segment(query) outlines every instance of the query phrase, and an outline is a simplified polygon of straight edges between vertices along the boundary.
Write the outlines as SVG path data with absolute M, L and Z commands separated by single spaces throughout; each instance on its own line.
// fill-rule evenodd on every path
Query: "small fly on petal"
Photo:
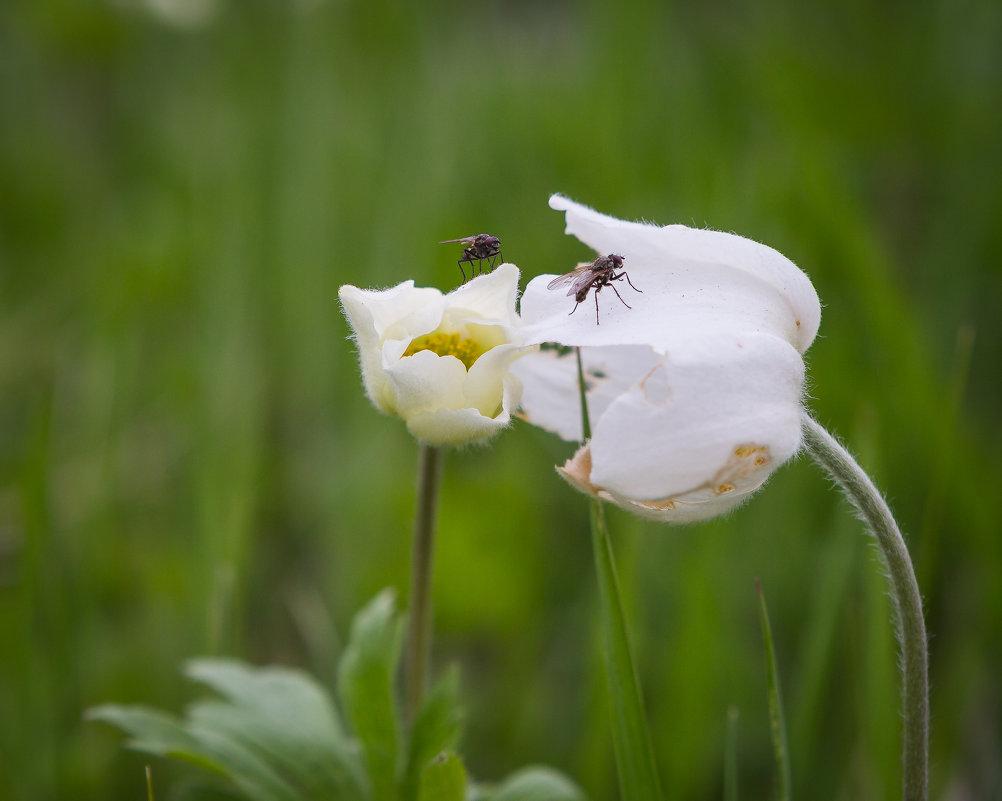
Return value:
M 599 325 L 598 293 L 606 286 L 611 287 L 624 306 L 632 308 L 621 296 L 612 282 L 626 279 L 631 288 L 638 292 L 643 293 L 633 285 L 625 269 L 623 269 L 624 257 L 616 254 L 609 254 L 589 263 L 583 264 L 550 282 L 547 286 L 548 291 L 570 284 L 567 296 L 575 296 L 576 305 L 569 314 L 573 314 L 593 288 L 596 310 L 596 324 Z
M 463 267 L 463 263 L 469 263 L 471 267 L 471 278 L 476 274 L 473 262 L 477 263 L 477 269 L 481 269 L 482 275 L 482 264 L 485 259 L 488 263 L 488 271 L 493 270 L 495 263 L 499 260 L 503 262 L 503 255 L 501 251 L 501 242 L 498 237 L 484 233 L 471 236 L 441 241 L 439 244 L 461 243 L 467 245 L 462 256 L 457 262 L 465 283 L 467 279 Z

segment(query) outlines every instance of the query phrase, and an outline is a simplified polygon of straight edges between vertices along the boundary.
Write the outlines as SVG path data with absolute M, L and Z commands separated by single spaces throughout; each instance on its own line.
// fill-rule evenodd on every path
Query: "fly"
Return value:
M 624 306 L 632 308 L 621 296 L 612 282 L 626 279 L 631 288 L 638 292 L 642 292 L 633 285 L 623 267 L 624 257 L 614 254 L 600 257 L 591 263 L 581 265 L 569 272 L 556 278 L 547 285 L 548 291 L 570 284 L 567 296 L 574 296 L 577 303 L 569 314 L 573 314 L 581 303 L 586 299 L 589 292 L 594 288 L 594 294 L 596 313 L 596 324 L 599 325 L 598 293 L 606 286 L 611 287 Z
M 471 267 L 471 278 L 476 274 L 472 263 L 477 262 L 477 268 L 481 268 L 483 261 L 488 261 L 489 270 L 493 269 L 496 261 L 503 258 L 500 239 L 492 235 L 482 233 L 472 236 L 442 241 L 440 244 L 460 243 L 468 246 L 463 250 L 463 254 L 457 263 L 463 276 L 464 284 L 467 279 L 463 267 L 463 263 L 469 263 Z

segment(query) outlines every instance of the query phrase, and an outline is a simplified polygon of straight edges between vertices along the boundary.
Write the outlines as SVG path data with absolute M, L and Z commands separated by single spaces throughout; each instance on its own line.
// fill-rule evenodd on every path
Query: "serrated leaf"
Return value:
M 432 759 L 421 771 L 418 801 L 464 801 L 466 793 L 466 772 L 461 760 L 454 752 L 447 751 Z
M 194 727 L 163 713 L 141 707 L 127 707 L 108 705 L 91 710 L 89 717 L 111 723 L 130 733 L 133 739 L 127 744 L 132 748 L 148 753 L 187 761 L 226 776 L 252 801 L 302 801 L 294 789 L 264 761 L 239 743 L 217 732 Z
M 393 801 L 396 794 L 399 738 L 396 700 L 394 694 L 394 676 L 399 657 L 402 627 L 396 614 L 394 592 L 386 589 L 357 614 L 352 624 L 350 637 L 339 666 L 339 689 L 346 715 L 362 745 L 374 801 Z
M 89 709 L 86 714 L 87 719 L 104 722 L 119 728 L 131 737 L 126 742 L 126 747 L 148 754 L 189 762 L 221 775 L 227 775 L 226 767 L 210 756 L 202 743 L 188 732 L 180 720 L 173 716 L 158 710 L 136 705 L 131 706 L 108 704 Z
M 364 779 L 356 748 L 345 735 L 329 697 L 310 677 L 298 671 L 281 668 L 255 668 L 230 660 L 196 660 L 188 664 L 187 674 L 219 692 L 227 701 L 203 701 L 192 705 L 187 712 L 192 726 L 219 733 L 257 755 L 274 768 L 306 799 L 360 799 L 364 797 Z
M 458 670 L 452 668 L 434 687 L 419 710 L 412 729 L 407 759 L 401 789 L 401 798 L 405 801 L 414 801 L 417 797 L 422 769 L 441 752 L 453 749 L 457 746 L 462 722 L 462 714 L 458 704 Z
M 246 795 L 254 801 L 303 801 L 300 793 L 263 758 L 238 740 L 224 732 L 191 726 L 189 730 L 227 769 L 228 778 Z
M 530 767 L 519 771 L 508 778 L 488 796 L 489 801 L 584 801 L 585 796 L 575 784 L 558 772 L 548 768 Z

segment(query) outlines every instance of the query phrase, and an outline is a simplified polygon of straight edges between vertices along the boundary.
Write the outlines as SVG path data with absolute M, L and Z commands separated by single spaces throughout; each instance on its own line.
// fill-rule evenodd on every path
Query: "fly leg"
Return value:
M 623 304 L 628 308 L 633 308 L 623 300 L 621 296 L 615 286 L 610 283 L 609 286 L 613 289 L 617 296 Z M 596 293 L 596 301 L 597 299 L 597 291 Z
M 614 275 L 612 280 L 621 280 L 624 276 L 629 284 L 636 292 L 642 293 L 642 291 L 638 289 L 633 285 L 629 278 L 628 274 L 625 270 L 616 275 Z

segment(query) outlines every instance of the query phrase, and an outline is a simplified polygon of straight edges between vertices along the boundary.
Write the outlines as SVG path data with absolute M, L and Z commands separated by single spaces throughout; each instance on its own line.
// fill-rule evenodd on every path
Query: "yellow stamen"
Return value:
M 457 333 L 448 334 L 441 332 L 434 332 L 413 340 L 403 355 L 404 357 L 411 356 L 418 352 L 427 350 L 442 356 L 455 356 L 469 369 L 473 364 L 486 350 L 473 339 L 463 338 Z

